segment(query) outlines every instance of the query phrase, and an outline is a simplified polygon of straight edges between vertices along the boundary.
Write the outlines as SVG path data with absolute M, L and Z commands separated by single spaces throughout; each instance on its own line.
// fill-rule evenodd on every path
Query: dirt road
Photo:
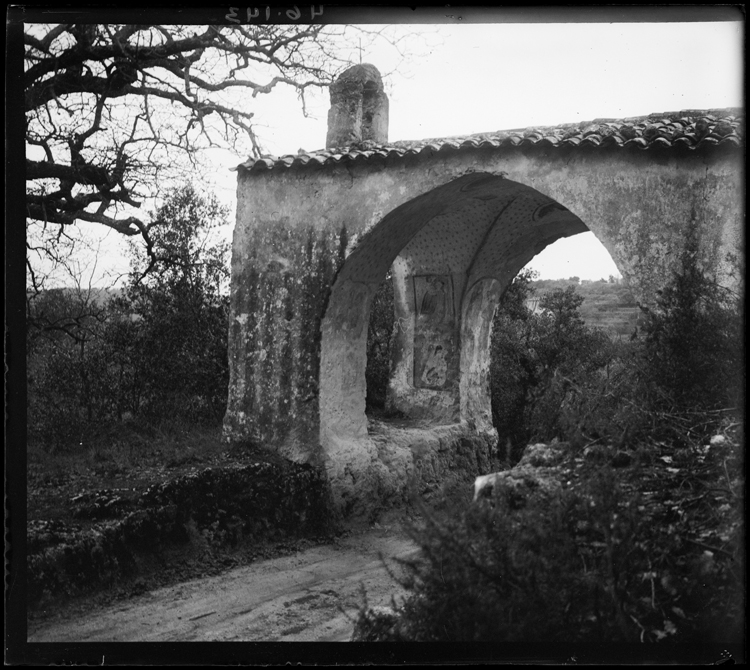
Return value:
M 397 525 L 350 535 L 332 544 L 312 548 L 294 555 L 265 560 L 215 576 L 198 579 L 148 592 L 124 602 L 71 619 L 51 621 L 29 626 L 28 642 L 235 641 L 348 641 L 353 629 L 352 619 L 361 601 L 361 584 L 365 588 L 369 605 L 389 605 L 392 595 L 399 597 L 403 592 L 383 565 L 380 553 L 390 568 L 398 571 L 399 567 L 392 559 L 414 556 L 419 550 Z

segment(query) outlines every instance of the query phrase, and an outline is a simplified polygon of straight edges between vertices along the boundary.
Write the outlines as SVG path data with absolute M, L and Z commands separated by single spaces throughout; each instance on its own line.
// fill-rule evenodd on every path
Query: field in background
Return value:
M 620 278 L 613 281 L 599 280 L 595 281 L 585 280 L 580 281 L 576 276 L 568 279 L 544 280 L 537 280 L 530 283 L 536 294 L 526 305 L 533 309 L 538 303 L 538 299 L 544 294 L 559 289 L 564 289 L 571 285 L 576 286 L 576 292 L 586 298 L 578 311 L 587 326 L 605 329 L 611 333 L 621 337 L 631 336 L 638 325 L 641 313 L 635 299 L 627 285 Z

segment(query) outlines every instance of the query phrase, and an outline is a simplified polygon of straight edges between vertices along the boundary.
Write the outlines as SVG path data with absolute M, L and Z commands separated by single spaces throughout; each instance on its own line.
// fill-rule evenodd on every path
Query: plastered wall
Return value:
M 291 460 L 325 465 L 334 485 L 355 486 L 352 471 L 380 468 L 365 418 L 365 345 L 370 302 L 394 260 L 397 317 L 402 321 L 389 400 L 406 411 L 438 423 L 460 422 L 486 430 L 486 331 L 498 297 L 515 275 L 536 253 L 558 238 L 591 229 L 607 249 L 639 299 L 646 302 L 666 281 L 691 230 L 697 236 L 702 266 L 722 278 L 726 253 L 742 254 L 742 178 L 739 152 L 717 148 L 698 151 L 606 148 L 562 149 L 532 147 L 527 149 L 467 150 L 424 157 L 349 163 L 326 167 L 239 171 L 238 208 L 233 247 L 229 350 L 231 377 L 224 438 L 268 445 Z

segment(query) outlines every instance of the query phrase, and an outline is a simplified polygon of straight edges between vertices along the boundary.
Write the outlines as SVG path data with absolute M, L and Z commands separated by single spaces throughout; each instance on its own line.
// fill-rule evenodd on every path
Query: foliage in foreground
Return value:
M 525 496 L 512 486 L 496 484 L 491 502 L 477 502 L 444 519 L 425 512 L 425 526 L 412 531 L 424 557 L 407 563 L 407 578 L 401 582 L 410 594 L 392 613 L 360 610 L 358 624 L 366 640 L 533 642 L 543 640 L 554 643 L 734 642 L 743 638 L 745 598 L 742 477 L 744 369 L 742 365 L 742 314 L 737 298 L 700 272 L 695 254 L 687 250 L 680 269 L 647 312 L 643 339 L 618 347 L 585 327 L 576 313 L 581 302 L 572 289 L 555 291 L 541 300 L 545 313 L 535 317 L 525 307 L 529 276 L 522 275 L 511 288 L 496 319 L 492 353 L 493 411 L 501 438 L 513 439 L 512 462 L 530 438 L 563 444 L 567 461 L 540 476 L 521 463 L 515 471 L 525 483 Z M 547 477 L 558 486 L 540 486 L 540 477 Z
M 728 642 L 742 638 L 744 609 L 744 546 L 742 534 L 742 488 L 740 479 L 727 476 L 739 468 L 739 438 L 722 436 L 678 453 L 661 444 L 644 445 L 631 467 L 614 469 L 611 460 L 573 458 L 568 444 L 568 459 L 554 475 L 565 483 L 559 490 L 534 485 L 534 474 L 528 474 L 524 496 L 512 486 L 497 486 L 490 500 L 480 500 L 448 519 L 426 513 L 424 526 L 411 531 L 422 550 L 422 558 L 405 562 L 408 574 L 401 582 L 410 594 L 390 618 L 381 618 L 377 639 L 424 641 L 466 641 L 575 643 Z M 360 621 L 370 615 L 362 610 Z

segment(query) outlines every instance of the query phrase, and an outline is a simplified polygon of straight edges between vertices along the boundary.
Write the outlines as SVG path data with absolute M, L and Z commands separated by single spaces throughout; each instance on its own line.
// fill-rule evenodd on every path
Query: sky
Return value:
M 469 134 L 517 128 L 588 121 L 597 118 L 620 118 L 687 109 L 738 107 L 742 105 L 742 32 L 740 23 L 644 23 L 598 24 L 472 24 L 444 26 L 404 26 L 404 30 L 421 30 L 425 34 L 415 47 L 421 54 L 384 78 L 389 101 L 389 140 L 411 140 Z M 529 266 L 540 272 L 540 278 L 580 277 L 587 280 L 620 275 L 610 256 L 591 232 L 558 241 L 536 256 Z M 275 122 L 264 132 L 271 154 L 296 153 L 299 148 L 318 149 L 324 145 L 329 100 L 325 92 L 307 105 L 312 119 L 291 116 L 292 100 L 287 108 L 290 113 L 269 115 Z M 363 54 L 363 61 L 375 64 L 384 74 L 396 67 L 393 50 L 384 48 L 377 52 Z M 277 105 L 268 98 L 260 104 Z
M 412 55 L 401 62 L 392 46 L 363 52 L 361 61 L 372 63 L 382 72 L 389 101 L 389 140 L 417 140 L 527 127 L 646 115 L 657 112 L 742 106 L 743 24 L 738 22 L 703 23 L 577 23 L 555 24 L 525 23 L 391 26 L 390 31 L 411 35 L 404 41 Z M 324 148 L 329 100 L 327 89 L 310 95 L 307 100 L 307 119 L 293 91 L 276 88 L 272 94 L 252 99 L 257 132 L 268 153 L 277 155 Z M 577 276 L 588 280 L 620 274 L 609 256 L 590 232 L 557 242 L 538 255 L 530 265 L 544 278 Z M 246 158 L 215 150 L 210 156 L 216 167 L 213 188 L 234 214 L 236 174 L 230 170 Z M 101 243 L 114 260 L 121 242 L 113 232 Z

